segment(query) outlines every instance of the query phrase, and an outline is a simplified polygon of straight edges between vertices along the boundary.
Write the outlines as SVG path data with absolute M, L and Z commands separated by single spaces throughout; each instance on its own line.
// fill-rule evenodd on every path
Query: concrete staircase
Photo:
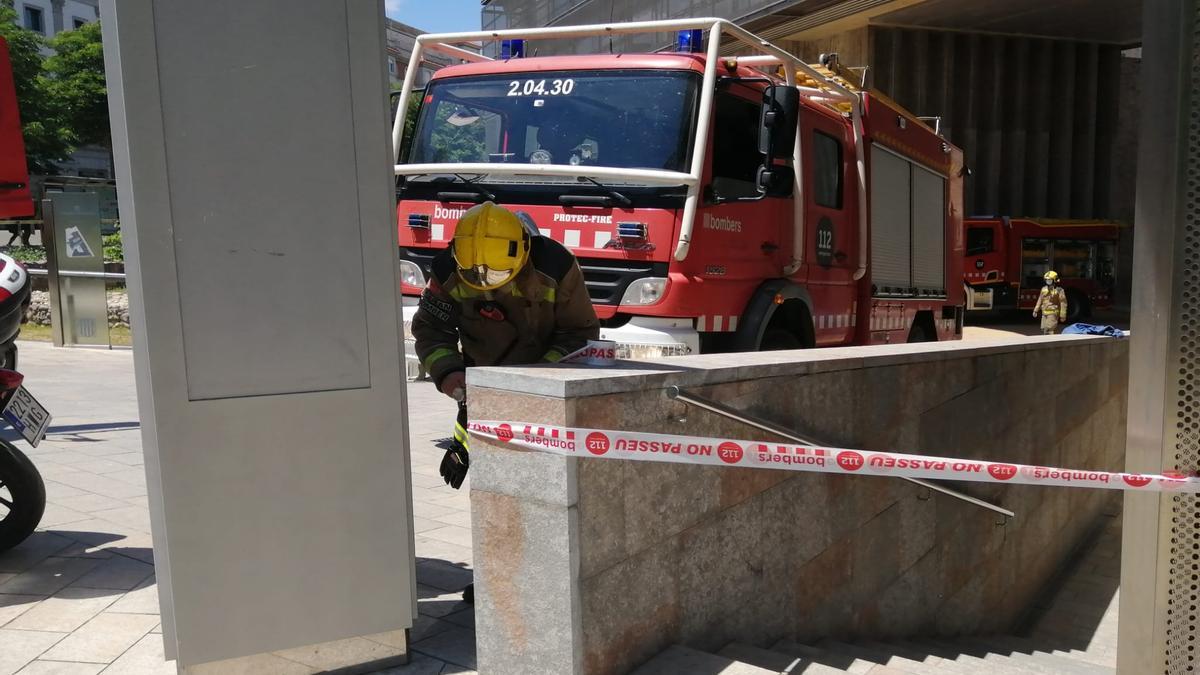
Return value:
M 887 641 L 822 639 L 809 645 L 782 640 L 767 648 L 732 642 L 714 654 L 675 644 L 633 672 L 637 675 L 761 675 L 785 673 L 812 675 L 860 674 L 868 675 L 1115 675 L 1120 551 L 1120 517 L 1116 517 L 1075 561 L 1051 601 L 1034 609 L 1037 614 L 1027 637 L 1001 635 L 936 639 L 913 638 Z

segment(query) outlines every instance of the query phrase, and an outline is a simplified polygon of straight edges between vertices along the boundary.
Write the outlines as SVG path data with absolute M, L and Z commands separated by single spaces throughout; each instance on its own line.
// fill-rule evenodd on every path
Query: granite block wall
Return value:
M 1017 512 L 1013 519 L 897 479 L 557 457 L 478 444 L 474 445 L 473 487 L 479 667 L 490 673 L 623 673 L 675 642 L 714 652 L 731 640 L 765 646 L 779 639 L 928 637 L 1004 631 L 1013 628 L 1103 513 L 1116 509 L 1119 492 L 953 482 L 950 487 Z M 1108 470 L 1123 470 L 1128 346 L 1127 340 L 1059 337 L 988 344 L 959 343 L 688 357 L 622 366 L 607 372 L 566 367 L 474 370 L 468 375 L 473 418 L 764 440 L 771 436 L 668 398 L 662 389 L 673 384 L 828 443 L 848 447 Z

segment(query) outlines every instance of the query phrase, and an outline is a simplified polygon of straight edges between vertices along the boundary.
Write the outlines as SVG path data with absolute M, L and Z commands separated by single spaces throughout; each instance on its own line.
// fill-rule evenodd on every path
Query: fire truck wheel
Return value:
M 760 346 L 760 351 L 803 349 L 803 344 L 799 337 L 787 329 L 781 328 L 770 328 L 762 335 Z
M 1069 324 L 1081 321 L 1091 316 L 1091 309 L 1086 297 L 1080 293 L 1073 291 L 1067 291 L 1068 312 L 1066 322 Z

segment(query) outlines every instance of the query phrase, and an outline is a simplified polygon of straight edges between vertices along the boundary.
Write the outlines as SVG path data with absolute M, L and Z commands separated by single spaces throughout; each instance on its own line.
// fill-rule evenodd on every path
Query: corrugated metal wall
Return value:
M 1105 218 L 1115 216 L 1111 197 L 1119 99 L 1121 54 L 1120 47 L 1078 42 L 876 26 L 869 29 L 873 85 L 919 115 L 941 115 L 943 133 L 963 150 L 974 175 L 966 181 L 967 214 L 1023 215 L 1062 218 Z

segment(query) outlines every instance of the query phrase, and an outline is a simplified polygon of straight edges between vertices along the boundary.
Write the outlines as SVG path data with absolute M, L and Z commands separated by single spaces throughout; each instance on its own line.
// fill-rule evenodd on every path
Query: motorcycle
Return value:
M 27 322 L 31 291 L 30 275 L 21 264 L 5 254 L 0 254 L 0 417 L 35 448 L 43 439 L 52 419 L 49 413 L 23 385 L 24 376 L 17 371 L 17 340 L 21 325 Z M 0 438 L 0 553 L 17 546 L 36 529 L 44 512 L 46 498 L 44 482 L 32 461 L 11 442 Z

